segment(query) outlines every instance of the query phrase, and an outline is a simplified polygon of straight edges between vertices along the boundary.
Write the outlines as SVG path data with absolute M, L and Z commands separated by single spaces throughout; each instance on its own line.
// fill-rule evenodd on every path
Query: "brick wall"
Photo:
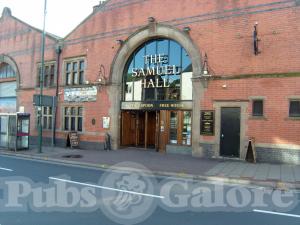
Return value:
M 148 17 L 153 16 L 158 23 L 168 24 L 181 29 L 188 25 L 191 29 L 190 34 L 191 38 L 197 45 L 202 54 L 207 53 L 209 66 L 215 76 L 229 77 L 234 75 L 287 73 L 300 71 L 299 55 L 300 51 L 300 32 L 299 28 L 300 16 L 299 1 L 293 1 L 255 0 L 251 1 L 242 0 L 238 1 L 226 0 L 182 0 L 178 1 L 170 0 L 111 0 L 81 23 L 64 40 L 60 66 L 60 85 L 63 85 L 63 60 L 72 57 L 84 56 L 87 62 L 86 79 L 92 82 L 97 80 L 100 64 L 105 67 L 105 75 L 109 80 L 112 62 L 120 47 L 116 40 L 125 40 L 138 29 L 146 25 Z M 261 78 L 218 80 L 210 82 L 201 105 L 205 109 L 212 109 L 213 102 L 217 100 L 248 100 L 252 96 L 266 96 L 265 106 L 266 120 L 248 120 L 248 126 L 247 135 L 256 137 L 259 142 L 266 143 L 284 143 L 300 144 L 299 135 L 299 121 L 287 120 L 288 104 L 287 96 L 299 95 L 300 80 L 299 76 L 288 78 Z M 33 93 L 38 93 L 33 84 L 36 78 L 37 64 L 40 60 L 40 32 L 15 19 L 15 18 L 0 18 L 0 54 L 10 55 L 17 63 L 22 77 L 20 83 L 21 89 L 18 93 L 19 99 L 19 105 L 24 105 L 26 110 L 34 115 L 31 101 Z M 103 142 L 106 130 L 102 129 L 101 120 L 102 116 L 108 116 L 111 103 L 108 97 L 107 87 L 102 87 L 98 93 L 97 102 L 81 103 L 84 108 L 84 125 L 85 135 L 81 136 L 82 140 L 89 142 Z M 261 52 L 257 57 L 253 53 L 253 25 L 258 21 L 258 33 L 261 40 L 259 44 Z M 47 38 L 46 60 L 55 60 L 55 39 Z M 59 138 L 65 138 L 66 133 L 61 131 L 62 108 L 59 106 L 57 125 Z M 32 122 L 31 128 L 33 136 L 37 133 Z M 59 105 L 63 104 L 63 95 L 59 95 Z M 51 89 L 44 92 L 53 95 L 55 90 Z M 96 125 L 91 124 L 92 118 L 96 118 Z M 227 89 L 222 88 L 223 83 L 227 83 Z M 251 103 L 249 102 L 249 116 L 251 112 Z M 64 91 L 61 86 L 59 92 Z

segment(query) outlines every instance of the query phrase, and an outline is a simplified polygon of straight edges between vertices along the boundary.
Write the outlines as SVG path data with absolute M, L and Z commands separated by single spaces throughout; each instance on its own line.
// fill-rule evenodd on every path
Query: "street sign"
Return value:
M 55 107 L 57 104 L 57 97 L 55 96 L 49 96 L 43 95 L 42 98 L 42 106 L 49 107 Z M 33 105 L 38 106 L 40 106 L 40 95 L 34 95 L 33 98 Z

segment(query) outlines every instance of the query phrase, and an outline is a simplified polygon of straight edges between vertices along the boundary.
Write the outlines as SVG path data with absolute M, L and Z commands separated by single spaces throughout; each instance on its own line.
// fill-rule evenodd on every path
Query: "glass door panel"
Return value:
M 178 114 L 179 113 L 171 111 L 173 112 L 170 112 L 170 134 L 169 139 L 170 137 L 170 144 L 177 144 L 178 142 L 177 136 L 178 122 Z

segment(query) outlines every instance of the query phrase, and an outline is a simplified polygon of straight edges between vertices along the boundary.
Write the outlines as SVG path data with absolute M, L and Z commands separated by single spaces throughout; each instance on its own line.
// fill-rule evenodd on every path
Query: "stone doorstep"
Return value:
M 276 181 L 268 180 L 265 181 L 246 178 L 233 178 L 217 176 L 209 176 L 197 175 L 182 173 L 178 172 L 178 173 L 173 172 L 161 171 L 153 171 L 150 175 L 148 171 L 143 171 L 148 175 L 165 176 L 172 177 L 180 179 L 189 179 L 201 181 L 217 182 L 221 182 L 227 184 L 252 185 L 267 188 L 277 189 L 285 191 L 288 190 L 300 190 L 300 182 L 291 183 L 285 182 Z M 50 162 L 54 162 L 69 165 L 87 167 L 98 169 L 105 169 L 105 170 L 109 169 L 110 165 L 104 164 L 95 164 L 71 160 L 67 160 L 57 159 L 45 156 L 29 155 L 11 152 L 2 152 L 3 155 L 6 155 L 16 157 L 39 160 Z M 119 171 L 128 172 L 141 171 L 140 169 L 132 168 L 120 167 L 116 167 L 115 170 Z

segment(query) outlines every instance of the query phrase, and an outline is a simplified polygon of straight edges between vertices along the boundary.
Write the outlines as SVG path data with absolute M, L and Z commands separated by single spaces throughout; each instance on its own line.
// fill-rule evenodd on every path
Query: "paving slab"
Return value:
M 293 166 L 294 175 L 295 179 L 296 182 L 300 182 L 300 166 Z
M 229 162 L 225 167 L 219 174 L 219 176 L 228 176 L 234 169 L 235 171 L 235 168 L 239 165 L 238 162 Z
M 291 165 L 281 165 L 281 181 L 286 182 L 295 182 L 295 179 L 293 170 Z
M 269 173 L 267 177 L 268 180 L 280 180 L 281 176 L 281 169 L 280 165 L 270 165 L 269 172 Z
M 250 178 L 254 177 L 255 174 L 258 167 L 256 164 L 248 164 L 247 168 L 242 172 L 241 177 L 244 178 Z
M 222 162 L 218 164 L 207 172 L 206 171 L 205 175 L 210 176 L 215 176 L 219 174 L 228 164 L 228 162 Z
M 248 163 L 238 163 L 237 167 L 232 171 L 231 172 L 228 176 L 228 177 L 233 178 L 237 178 L 241 177 L 241 175 L 246 169 L 248 167 Z
M 254 177 L 255 180 L 266 180 L 269 172 L 269 169 L 270 165 L 268 164 L 259 164 L 255 174 Z

